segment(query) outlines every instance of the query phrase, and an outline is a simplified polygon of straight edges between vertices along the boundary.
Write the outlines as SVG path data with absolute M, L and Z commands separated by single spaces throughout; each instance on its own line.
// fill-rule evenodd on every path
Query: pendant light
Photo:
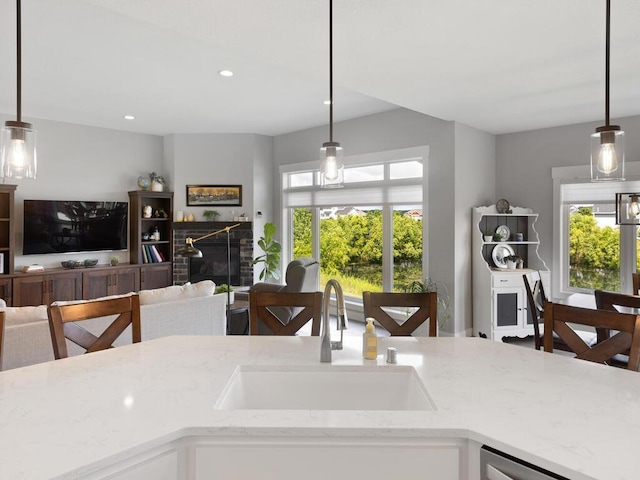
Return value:
M 22 122 L 21 115 L 21 0 L 16 0 L 17 38 L 17 119 L 13 121 L 7 121 L 1 131 L 0 144 L 0 177 L 20 179 L 25 178 L 35 179 L 37 163 L 36 156 L 36 132 L 29 123 Z
M 640 225 L 640 192 L 633 192 L 631 193 L 616 193 L 616 225 Z
M 329 90 L 330 94 L 329 107 L 329 142 L 324 142 L 320 150 L 321 174 L 321 188 L 338 188 L 343 187 L 344 181 L 344 173 L 343 150 L 339 143 L 333 141 L 333 107 L 334 103 L 333 96 L 333 23 L 332 19 L 333 15 L 333 0 L 329 0 Z
M 624 142 L 624 133 L 618 125 L 610 125 L 609 104 L 610 62 L 610 18 L 611 0 L 606 0 L 606 37 L 605 60 L 605 125 L 597 128 L 595 133 L 591 135 L 591 181 L 624 180 L 625 173 Z

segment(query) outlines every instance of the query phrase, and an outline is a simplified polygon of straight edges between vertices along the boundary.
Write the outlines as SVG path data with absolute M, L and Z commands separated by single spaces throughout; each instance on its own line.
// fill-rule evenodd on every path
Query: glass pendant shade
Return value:
M 599 127 L 595 133 L 591 135 L 591 178 L 595 181 L 607 181 L 611 180 L 620 181 L 625 180 L 625 165 L 624 132 L 616 126 Z
M 616 224 L 621 225 L 640 225 L 640 193 L 616 193 Z
M 344 186 L 344 173 L 343 150 L 338 142 L 325 142 L 320 150 L 321 172 L 321 187 L 326 188 L 339 188 Z
M 37 174 L 36 136 L 36 132 L 29 123 L 14 121 L 7 121 L 1 131 L 0 144 L 0 176 L 5 178 L 20 179 L 35 179 Z

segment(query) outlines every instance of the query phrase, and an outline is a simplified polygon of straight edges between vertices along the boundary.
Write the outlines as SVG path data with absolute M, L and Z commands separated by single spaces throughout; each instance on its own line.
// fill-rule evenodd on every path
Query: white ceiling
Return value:
M 168 133 L 243 132 L 276 135 L 328 124 L 328 108 L 322 102 L 328 98 L 328 0 L 23 0 L 23 116 L 163 135 Z M 604 88 L 605 0 L 334 0 L 334 47 L 335 121 L 353 118 L 401 106 L 447 120 L 455 120 L 495 134 L 590 121 L 604 121 Z M 611 118 L 640 114 L 640 0 L 612 0 Z M 15 117 L 15 1 L 0 1 L 0 111 Z M 231 69 L 236 73 L 231 79 L 218 76 L 219 69 Z M 137 120 L 125 121 L 122 116 L 131 113 Z

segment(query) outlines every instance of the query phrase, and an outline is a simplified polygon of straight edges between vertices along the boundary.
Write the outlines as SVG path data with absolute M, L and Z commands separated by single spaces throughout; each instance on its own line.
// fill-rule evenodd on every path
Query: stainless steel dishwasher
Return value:
M 553 473 L 504 453 L 487 446 L 483 446 L 481 450 L 481 480 L 571 480 L 567 478 Z

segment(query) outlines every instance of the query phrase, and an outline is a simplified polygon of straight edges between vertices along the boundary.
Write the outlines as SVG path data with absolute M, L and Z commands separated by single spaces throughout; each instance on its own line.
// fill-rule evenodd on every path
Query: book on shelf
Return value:
M 162 259 L 155 245 L 150 245 L 150 249 L 152 258 L 154 263 L 161 263 L 162 261 Z

